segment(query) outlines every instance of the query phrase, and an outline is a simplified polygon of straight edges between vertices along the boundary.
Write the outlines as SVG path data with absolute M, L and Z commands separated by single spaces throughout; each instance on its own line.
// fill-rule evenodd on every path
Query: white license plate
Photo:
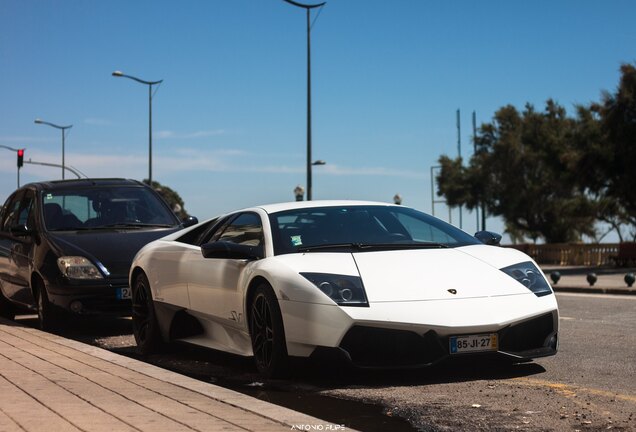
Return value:
M 116 298 L 120 300 L 125 299 L 130 299 L 131 297 L 131 289 L 130 287 L 127 287 L 123 288 L 117 288 L 116 291 Z
M 498 348 L 498 336 L 495 332 L 491 334 L 470 335 L 462 336 L 454 336 L 449 339 L 450 353 L 455 354 L 471 352 L 490 351 L 496 351 Z

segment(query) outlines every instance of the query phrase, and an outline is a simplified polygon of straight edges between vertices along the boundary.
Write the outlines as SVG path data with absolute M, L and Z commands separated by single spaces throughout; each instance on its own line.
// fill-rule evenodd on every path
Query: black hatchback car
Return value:
M 133 258 L 139 249 L 147 243 L 196 222 L 195 218 L 181 222 L 161 197 L 146 185 L 138 181 L 121 179 L 81 179 L 31 183 L 15 191 L 7 200 L 0 213 L 0 315 L 11 319 L 21 310 L 37 312 L 41 329 L 52 330 L 56 328 L 63 311 L 79 314 L 106 314 L 130 315 L 131 309 L 128 273 Z

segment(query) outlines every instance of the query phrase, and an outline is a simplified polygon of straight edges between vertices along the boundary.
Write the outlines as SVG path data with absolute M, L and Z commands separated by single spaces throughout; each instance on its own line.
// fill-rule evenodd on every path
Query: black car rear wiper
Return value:
M 349 250 L 353 249 L 359 251 L 393 250 L 414 249 L 448 248 L 448 246 L 442 243 L 430 242 L 416 242 L 414 243 L 352 243 L 328 244 L 305 246 L 298 249 L 298 252 L 306 252 L 330 250 L 340 250 L 345 249 Z

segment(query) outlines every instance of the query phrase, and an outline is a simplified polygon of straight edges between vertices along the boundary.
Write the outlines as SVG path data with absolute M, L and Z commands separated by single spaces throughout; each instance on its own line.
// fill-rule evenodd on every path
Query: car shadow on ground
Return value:
M 206 382 L 222 386 L 269 402 L 280 405 L 359 430 L 409 432 L 417 430 L 407 420 L 390 414 L 384 406 L 374 403 L 336 398 L 324 393 L 333 390 L 360 388 L 408 387 L 485 380 L 496 380 L 531 376 L 545 372 L 544 368 L 536 363 L 511 364 L 486 358 L 455 358 L 431 367 L 414 369 L 368 370 L 355 368 L 340 359 L 291 359 L 288 376 L 282 379 L 268 379 L 258 374 L 252 359 L 186 344 L 169 344 L 159 353 L 143 356 L 138 353 L 132 331 L 132 321 L 127 318 L 83 318 L 66 321 L 57 333 L 62 336 L 95 346 Z M 37 316 L 24 316 L 17 320 L 18 324 L 38 328 Z
M 292 389 L 299 386 L 307 390 L 313 389 L 321 390 L 354 386 L 376 387 L 395 386 L 413 386 L 525 377 L 544 373 L 545 369 L 539 364 L 534 362 L 514 364 L 489 357 L 478 357 L 450 358 L 433 366 L 418 368 L 380 369 L 362 369 L 354 367 L 339 358 L 291 359 L 288 375 L 281 379 L 268 379 L 258 374 L 252 359 L 186 344 L 169 344 L 159 353 L 143 356 L 138 353 L 132 331 L 132 320 L 127 317 L 74 317 L 65 320 L 56 333 L 61 336 L 99 347 L 201 380 L 215 383 L 232 388 L 253 387 L 275 389 Z M 16 322 L 32 327 L 38 327 L 36 315 L 18 316 Z

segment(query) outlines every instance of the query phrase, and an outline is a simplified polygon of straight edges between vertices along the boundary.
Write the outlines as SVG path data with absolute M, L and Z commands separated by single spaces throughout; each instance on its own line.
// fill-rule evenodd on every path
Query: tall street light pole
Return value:
M 312 143 L 311 139 L 312 135 L 311 128 L 311 55 L 310 34 L 311 30 L 310 15 L 310 10 L 314 8 L 322 7 L 326 2 L 308 5 L 299 3 L 293 0 L 283 0 L 288 3 L 306 10 L 307 34 L 307 158 L 306 162 L 307 178 L 307 199 L 308 201 L 312 200 L 312 164 L 311 157 Z
M 71 128 L 74 125 L 62 126 L 58 125 L 48 122 L 42 120 L 38 118 L 34 119 L 34 123 L 47 125 L 61 130 L 62 134 L 62 179 L 65 179 L 65 134 L 66 130 Z
M 163 80 L 155 81 L 148 81 L 137 78 L 133 76 L 127 75 L 119 71 L 114 71 L 111 76 L 118 77 L 123 77 L 128 78 L 143 84 L 148 85 L 149 105 L 149 165 L 148 184 L 152 187 L 152 86 L 154 85 L 161 84 Z

